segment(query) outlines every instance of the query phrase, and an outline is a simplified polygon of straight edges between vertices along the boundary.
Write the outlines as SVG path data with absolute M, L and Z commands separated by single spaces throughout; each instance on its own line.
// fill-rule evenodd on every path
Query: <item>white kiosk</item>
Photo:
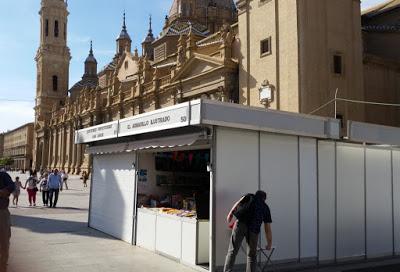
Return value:
M 272 214 L 273 243 L 277 246 L 274 256 L 274 262 L 332 262 L 351 259 L 396 255 L 400 253 L 400 151 L 393 146 L 400 145 L 400 129 L 349 122 L 349 141 L 339 141 L 339 121 L 333 119 L 269 110 L 207 100 L 197 100 L 81 130 L 76 133 L 76 143 L 89 144 L 88 152 L 93 154 L 93 165 L 89 225 L 125 241 L 173 258 L 185 264 L 218 272 L 223 265 L 229 241 L 230 233 L 225 221 L 226 215 L 232 205 L 241 195 L 261 189 L 267 191 L 269 204 Z M 209 213 L 197 218 L 181 207 L 194 210 L 193 200 L 201 192 L 208 194 L 209 198 L 204 198 L 196 208 L 203 207 L 206 201 Z M 190 164 L 196 155 L 202 160 L 198 169 Z M 243 254 L 238 256 L 237 264 L 244 264 L 246 259 Z M 178 158 L 181 163 L 175 164 L 169 161 Z M 181 169 L 175 165 L 187 165 Z

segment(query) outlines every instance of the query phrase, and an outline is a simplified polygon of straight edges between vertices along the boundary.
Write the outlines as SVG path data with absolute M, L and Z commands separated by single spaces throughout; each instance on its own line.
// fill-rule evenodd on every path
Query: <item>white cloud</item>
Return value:
M 107 56 L 112 57 L 115 55 L 115 50 L 105 50 L 99 49 L 101 50 L 95 50 L 95 55 L 103 56 Z
M 89 36 L 80 36 L 75 34 L 75 33 L 72 32 L 68 34 L 68 42 L 74 44 L 89 44 L 89 43 L 91 39 Z
M 371 7 L 375 6 L 384 2 L 383 0 L 362 0 L 361 5 L 361 6 L 363 10 Z
M 11 130 L 16 128 L 24 124 L 34 121 L 34 109 L 33 111 L 34 103 L 32 102 L 0 102 L 0 132 L 6 132 L 7 130 Z

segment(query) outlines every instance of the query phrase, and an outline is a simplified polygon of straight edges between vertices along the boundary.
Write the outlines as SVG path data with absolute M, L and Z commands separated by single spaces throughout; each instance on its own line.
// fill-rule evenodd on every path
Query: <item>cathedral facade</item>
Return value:
M 90 158 L 85 152 L 85 146 L 73 144 L 75 131 L 79 129 L 142 113 L 197 98 L 204 97 L 226 101 L 238 102 L 237 76 L 238 64 L 232 57 L 232 45 L 235 35 L 231 25 L 237 23 L 237 12 L 232 0 L 203 1 L 197 0 L 175 0 L 165 21 L 161 36 L 157 39 L 154 38 L 150 19 L 148 33 L 142 43 L 141 53 L 136 49 L 132 50 L 132 43 L 124 17 L 121 31 L 116 41 L 116 52 L 114 58 L 101 71 L 97 72 L 97 63 L 92 47 L 84 64 L 84 74 L 81 81 L 68 89 L 68 70 L 71 57 L 67 42 L 67 3 L 62 0 L 43 0 L 40 13 L 41 21 L 41 32 L 40 47 L 36 56 L 37 68 L 37 85 L 35 115 L 34 167 L 38 169 L 47 168 L 63 169 L 71 173 L 79 173 L 84 170 L 89 170 Z
M 369 80 L 363 76 L 366 60 L 363 51 L 363 29 L 361 23 L 360 2 L 351 0 L 238 0 L 235 4 L 234 0 L 174 0 L 159 37 L 155 39 L 150 18 L 147 36 L 143 38 L 141 51 L 132 48 L 132 42 L 124 16 L 121 31 L 116 41 L 115 57 L 99 72 L 97 68 L 97 62 L 92 46 L 84 65 L 84 73 L 81 80 L 69 88 L 68 83 L 69 64 L 71 57 L 67 44 L 68 32 L 68 16 L 67 3 L 63 0 L 42 0 L 40 15 L 41 23 L 40 46 L 37 53 L 37 82 L 35 118 L 34 168 L 59 168 L 75 174 L 90 168 L 91 158 L 85 151 L 85 146 L 73 144 L 75 131 L 87 127 L 140 114 L 194 99 L 204 98 L 239 104 L 307 114 L 311 113 L 346 120 L 368 121 L 368 116 L 373 116 L 365 106 L 339 103 L 335 109 L 334 104 L 318 109 L 335 96 L 335 90 L 340 96 L 356 100 L 364 100 L 368 95 Z M 262 89 L 269 89 L 270 95 L 267 100 L 261 98 Z M 397 68 L 392 71 L 395 75 L 390 81 L 395 85 L 399 77 Z M 393 126 L 396 119 L 380 118 Z M 390 102 L 395 103 L 400 98 L 396 96 Z M 395 92 L 391 89 L 384 92 Z

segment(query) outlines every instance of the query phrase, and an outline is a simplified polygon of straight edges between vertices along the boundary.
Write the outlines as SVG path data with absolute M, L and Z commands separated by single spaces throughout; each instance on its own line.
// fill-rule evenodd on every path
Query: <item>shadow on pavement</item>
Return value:
M 95 237 L 114 240 L 114 238 L 103 233 L 97 231 L 88 227 L 86 222 L 81 222 L 61 220 L 35 217 L 19 215 L 12 215 L 12 227 L 28 229 L 32 232 L 39 233 L 48 234 L 63 233 L 69 233 L 73 235 Z
M 343 270 L 343 272 L 399 272 L 400 270 L 400 264 L 395 264 L 397 265 L 391 265 L 375 267 L 365 268 L 361 269 Z

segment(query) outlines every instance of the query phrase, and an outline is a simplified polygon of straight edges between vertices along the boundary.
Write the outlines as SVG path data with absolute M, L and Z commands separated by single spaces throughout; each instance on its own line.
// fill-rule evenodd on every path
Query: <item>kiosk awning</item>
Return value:
M 129 143 L 128 151 L 129 150 L 140 150 L 145 149 L 164 148 L 168 148 L 185 146 L 189 146 L 193 144 L 198 140 L 204 138 L 203 134 L 195 133 L 196 134 L 192 134 L 176 136 L 161 138 L 138 141 Z
M 169 148 L 187 146 L 193 145 L 196 141 L 200 140 L 205 139 L 204 133 L 196 133 L 192 134 L 188 134 L 168 137 L 156 138 L 125 143 L 107 145 L 87 147 L 87 153 L 92 154 L 105 154 L 114 153 L 129 152 L 137 150 L 151 149 L 162 148 Z

